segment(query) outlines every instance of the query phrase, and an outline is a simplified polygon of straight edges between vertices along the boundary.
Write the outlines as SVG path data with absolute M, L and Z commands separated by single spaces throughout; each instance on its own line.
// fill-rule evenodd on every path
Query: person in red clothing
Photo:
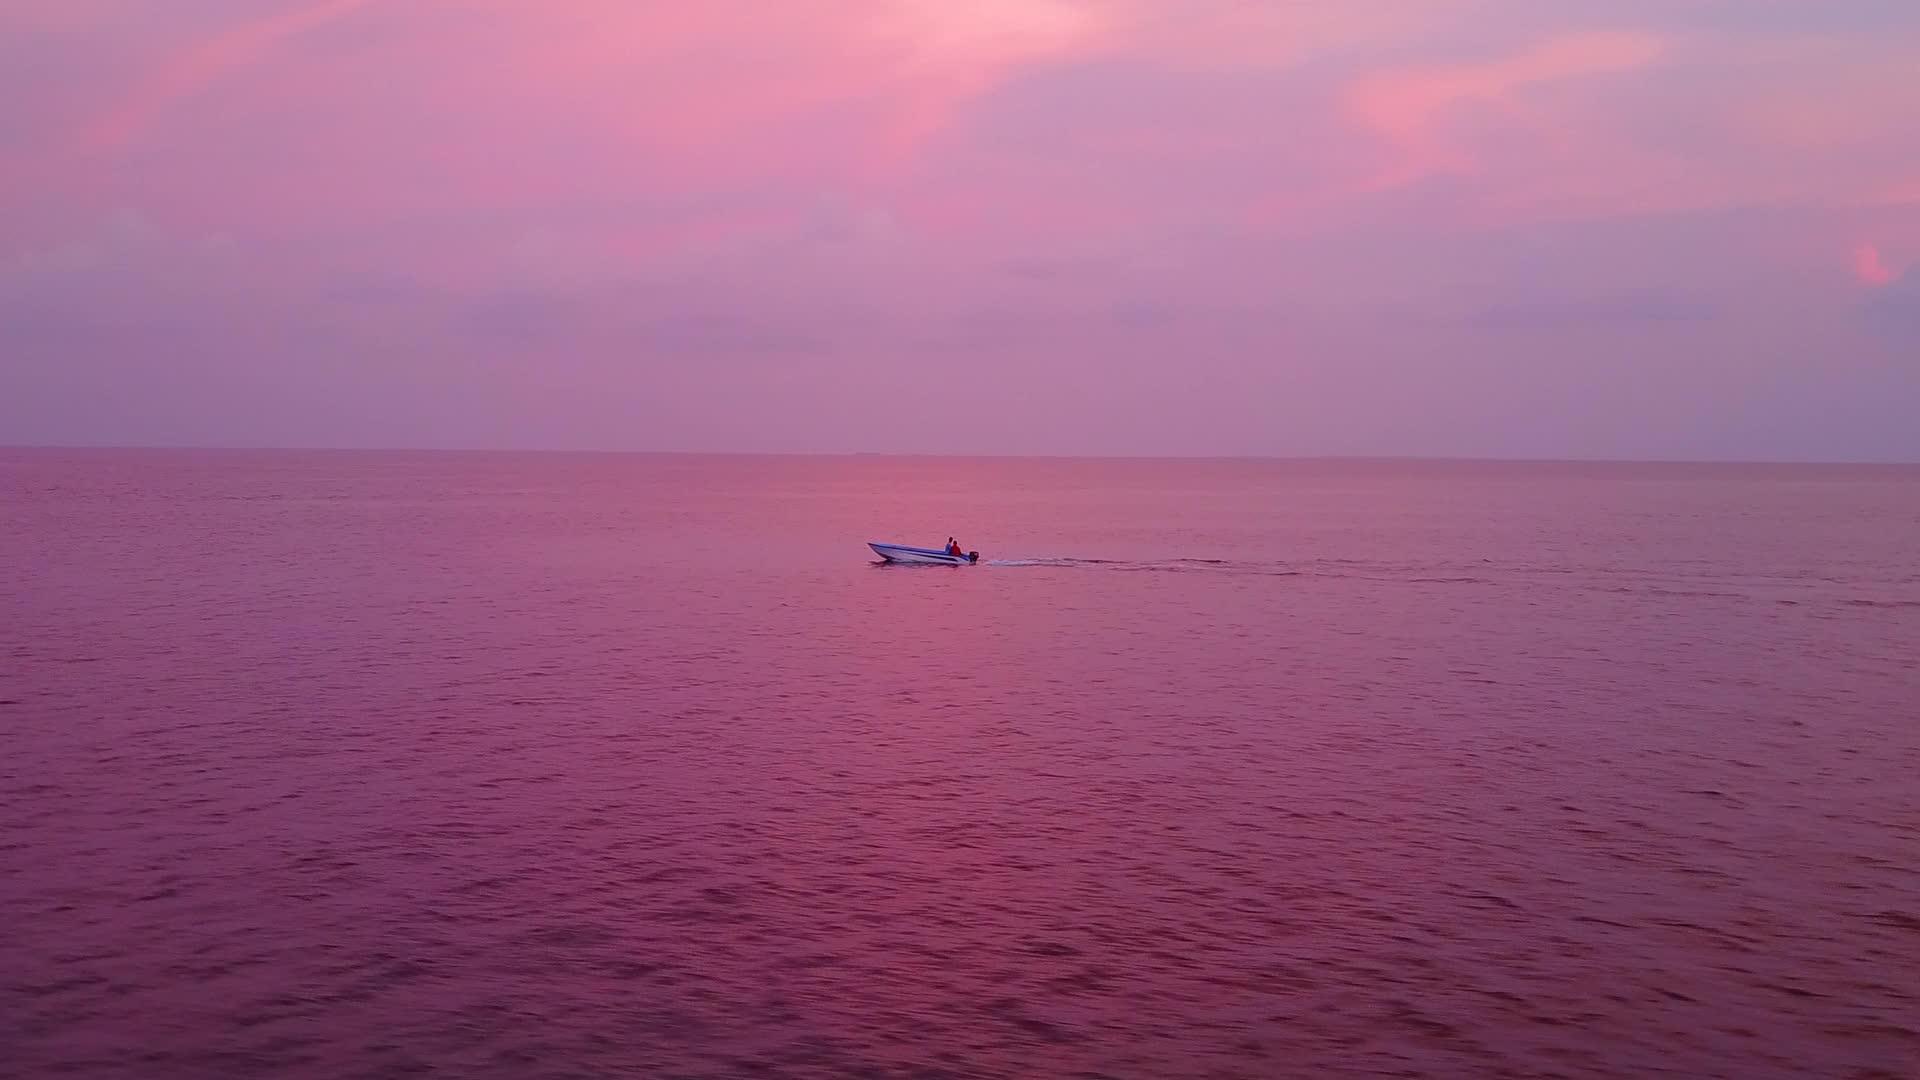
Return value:
M 961 558 L 966 557 L 964 552 L 953 537 L 949 537 L 948 543 L 946 547 L 946 553 L 951 556 Z

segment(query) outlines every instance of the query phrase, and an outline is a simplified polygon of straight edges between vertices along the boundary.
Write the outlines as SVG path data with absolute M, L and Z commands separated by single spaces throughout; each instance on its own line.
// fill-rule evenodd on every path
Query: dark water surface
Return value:
M 0 1066 L 7 1076 L 925 1077 L 1532 1076 L 1914 1077 L 1920 1074 L 1920 469 L 1046 461 L 7 451 L 0 455 Z M 951 533 L 996 564 L 964 568 L 870 566 L 869 538 L 936 545 Z

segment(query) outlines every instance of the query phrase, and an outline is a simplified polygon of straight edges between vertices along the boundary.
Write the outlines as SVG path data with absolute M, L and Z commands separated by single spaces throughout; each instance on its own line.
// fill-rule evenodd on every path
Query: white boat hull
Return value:
M 923 549 L 900 545 L 870 542 L 869 547 L 884 561 L 895 563 L 966 565 L 973 561 L 964 556 L 954 556 L 936 549 Z

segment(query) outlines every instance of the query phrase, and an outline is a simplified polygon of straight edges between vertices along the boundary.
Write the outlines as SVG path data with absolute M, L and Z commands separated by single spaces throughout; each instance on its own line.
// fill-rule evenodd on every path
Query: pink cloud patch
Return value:
M 1853 265 L 1855 275 L 1861 283 L 1877 288 L 1888 285 L 1898 277 L 1894 270 L 1887 265 L 1879 249 L 1874 244 L 1862 244 L 1855 249 Z
M 1644 33 L 1594 32 L 1561 36 L 1514 54 L 1485 62 L 1389 70 L 1367 77 L 1350 88 L 1347 101 L 1348 115 L 1395 147 L 1400 161 L 1374 183 L 1378 187 L 1393 186 L 1437 172 L 1467 172 L 1476 167 L 1465 150 L 1447 141 L 1443 122 L 1449 110 L 1465 105 L 1490 105 L 1524 121 L 1514 93 L 1531 85 L 1584 76 L 1624 71 L 1644 66 L 1659 57 L 1666 46 L 1662 39 Z

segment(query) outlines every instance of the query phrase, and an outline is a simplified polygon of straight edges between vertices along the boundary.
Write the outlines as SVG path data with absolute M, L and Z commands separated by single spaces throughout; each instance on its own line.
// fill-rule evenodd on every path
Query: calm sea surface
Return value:
M 0 1075 L 88 1077 L 659 1077 L 1920 1076 L 1920 469 L 1351 463 L 985 461 L 550 455 L 0 451 Z M 984 555 L 980 567 L 877 567 L 865 540 L 939 545 L 950 533 Z

